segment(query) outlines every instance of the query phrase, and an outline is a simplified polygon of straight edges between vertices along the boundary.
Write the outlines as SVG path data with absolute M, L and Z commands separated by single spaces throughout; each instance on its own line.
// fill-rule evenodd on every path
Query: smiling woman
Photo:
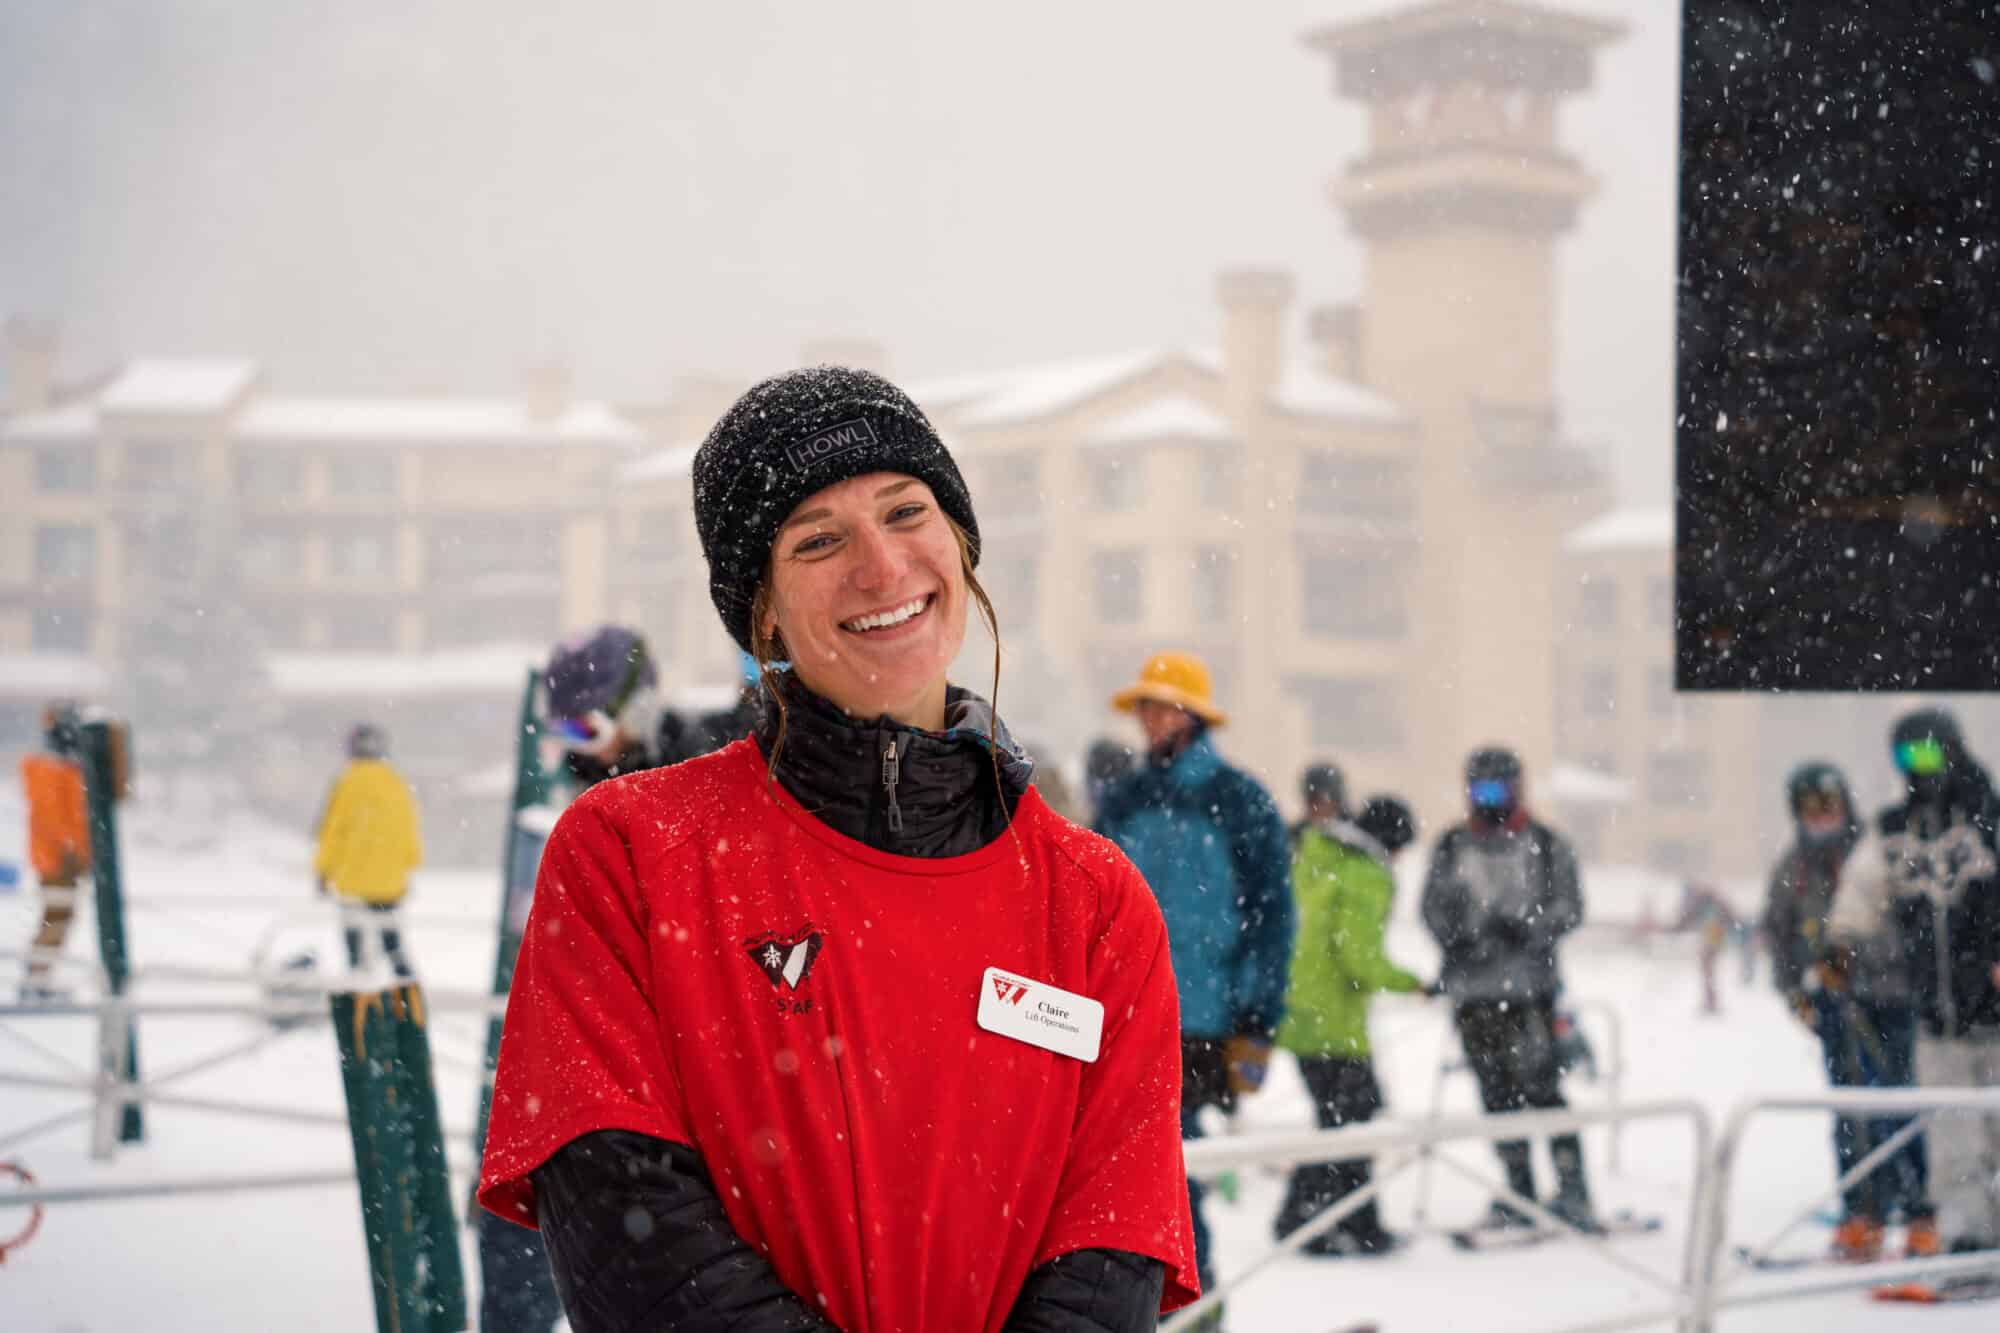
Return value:
M 971 497 L 954 461 L 916 404 L 876 375 L 825 366 L 766 380 L 723 415 L 694 461 L 695 512 L 716 608 L 733 638 L 757 659 L 768 702 L 755 735 L 710 756 L 600 784 L 570 808 L 549 839 L 511 993 L 479 1197 L 497 1215 L 541 1229 L 572 1328 L 598 1330 L 1137 1330 L 1197 1295 L 1179 1140 L 1179 1015 L 1164 926 L 1148 886 L 1116 847 L 1054 815 L 1029 785 L 1031 767 L 987 701 L 946 681 L 974 603 L 999 635 L 975 572 L 981 545 Z

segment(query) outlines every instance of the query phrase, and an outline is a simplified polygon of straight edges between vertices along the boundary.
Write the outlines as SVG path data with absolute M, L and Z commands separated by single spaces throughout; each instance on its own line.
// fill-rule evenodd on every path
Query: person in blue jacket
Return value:
M 1147 750 L 1132 772 L 1105 789 L 1095 830 L 1114 841 L 1142 873 L 1163 910 L 1178 989 L 1182 1038 L 1182 1137 L 1200 1137 L 1196 1114 L 1206 1104 L 1232 1108 L 1236 1097 L 1261 1087 L 1286 994 L 1294 930 L 1287 832 L 1271 795 L 1253 778 L 1222 760 L 1209 733 L 1227 720 L 1213 702 L 1210 676 L 1202 662 L 1187 653 L 1163 652 L 1147 661 L 1137 682 L 1114 695 L 1113 707 L 1134 714 L 1146 736 Z M 1204 1290 L 1213 1283 L 1209 1236 L 1201 1211 L 1203 1187 L 1190 1180 L 1197 1264 Z

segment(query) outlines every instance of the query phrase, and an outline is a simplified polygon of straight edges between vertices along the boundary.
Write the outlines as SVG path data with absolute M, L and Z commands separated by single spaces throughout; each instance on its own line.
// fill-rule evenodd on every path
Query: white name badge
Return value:
M 1103 1005 L 1097 1001 L 990 966 L 983 975 L 977 1018 L 978 1025 L 985 1030 L 1089 1063 L 1098 1059 L 1103 1028 Z

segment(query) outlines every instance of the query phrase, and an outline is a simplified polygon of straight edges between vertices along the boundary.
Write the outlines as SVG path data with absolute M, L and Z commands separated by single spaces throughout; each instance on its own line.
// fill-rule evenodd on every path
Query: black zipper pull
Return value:
M 896 739 L 892 738 L 887 743 L 883 760 L 883 784 L 887 792 L 888 802 L 887 820 L 890 831 L 899 834 L 903 831 L 903 821 L 896 793 L 900 770 Z

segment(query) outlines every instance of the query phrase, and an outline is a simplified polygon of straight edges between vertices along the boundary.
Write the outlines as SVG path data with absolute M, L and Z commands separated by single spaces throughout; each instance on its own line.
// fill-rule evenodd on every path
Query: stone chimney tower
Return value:
M 4 334 L 7 363 L 7 393 L 5 401 L 0 403 L 0 415 L 17 415 L 43 411 L 53 405 L 59 360 L 60 333 L 56 322 L 16 315 L 6 321 Z
M 1432 0 L 1397 11 L 1312 32 L 1305 43 L 1331 61 L 1336 93 L 1364 104 L 1367 147 L 1330 186 L 1330 199 L 1365 247 L 1361 318 L 1352 330 L 1360 380 L 1399 403 L 1421 422 L 1416 462 L 1419 568 L 1408 650 L 1426 685 L 1410 727 L 1423 782 L 1412 789 L 1428 819 L 1463 813 L 1458 777 L 1466 753 L 1481 744 L 1506 743 L 1523 755 L 1533 784 L 1547 782 L 1557 758 L 1557 644 L 1564 638 L 1553 585 L 1561 538 L 1609 504 L 1609 492 L 1589 454 L 1562 440 L 1555 397 L 1556 249 L 1596 185 L 1557 139 L 1559 105 L 1591 83 L 1593 51 L 1622 34 L 1622 26 L 1518 0 Z
M 1277 385 L 1283 368 L 1285 317 L 1296 286 L 1290 273 L 1274 269 L 1242 268 L 1220 272 L 1215 286 L 1222 315 L 1222 367 L 1225 395 L 1239 427 L 1249 422 Z

